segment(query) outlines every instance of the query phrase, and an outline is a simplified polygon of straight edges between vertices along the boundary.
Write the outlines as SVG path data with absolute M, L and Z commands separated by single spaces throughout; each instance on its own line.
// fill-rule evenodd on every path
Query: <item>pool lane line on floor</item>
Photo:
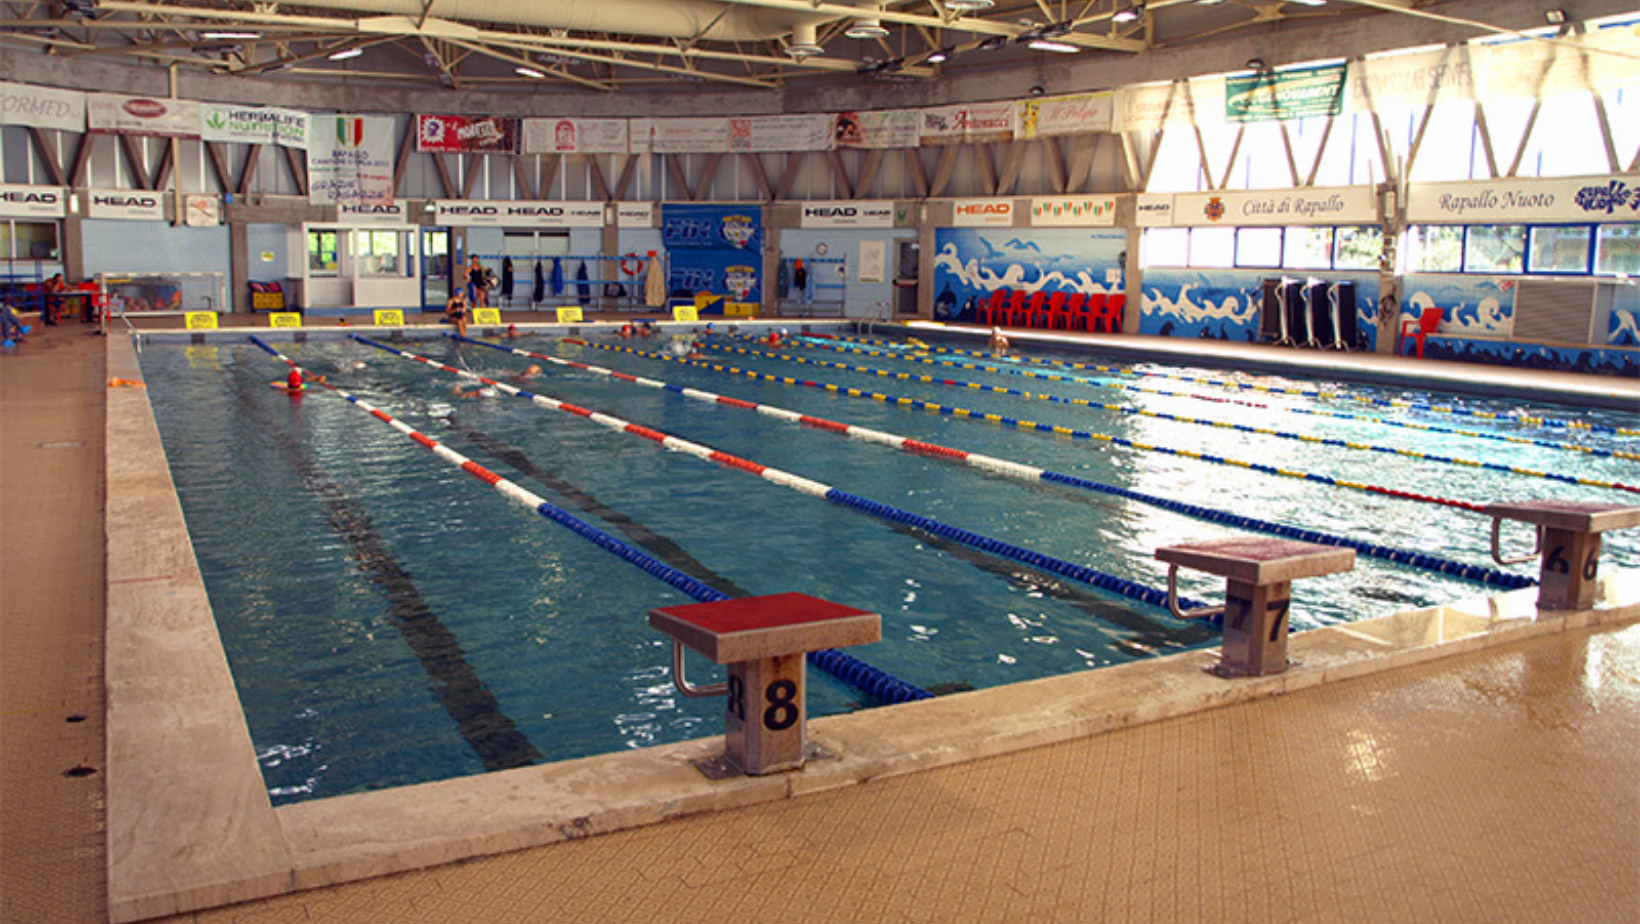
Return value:
M 604 427 L 657 442 L 662 447 L 755 475 L 761 479 L 816 498 L 920 529 L 925 532 L 1148 604 L 1166 609 L 1168 596 L 1165 591 L 967 530 L 847 492 L 842 489 L 724 452 L 609 415 L 525 390 L 354 334 L 353 339 L 402 358 L 460 376 L 471 378 L 537 405 L 585 418 Z M 1181 607 L 1197 608 L 1205 605 L 1182 597 L 1178 600 Z
M 1311 408 L 1273 405 L 1239 399 L 1196 394 L 1034 370 L 1014 364 L 996 361 L 963 362 L 915 355 L 921 348 L 899 348 L 887 343 L 834 336 L 823 338 L 813 333 L 792 338 L 806 346 L 835 351 L 890 358 L 908 362 L 1006 374 L 1108 389 L 1217 403 L 1228 403 L 1281 413 L 1365 423 L 1422 432 L 1504 442 L 1583 454 L 1595 457 L 1640 460 L 1640 452 L 1608 449 L 1499 433 L 1490 433 Z M 755 337 L 722 334 L 730 339 L 757 342 Z M 1494 414 L 1491 419 L 1507 422 L 1518 418 Z M 1017 357 L 1023 362 L 1031 362 L 1031 358 Z M 874 349 L 877 344 L 887 348 Z M 1415 410 L 1420 406 L 1408 405 Z
M 749 370 L 705 360 L 648 354 L 631 348 L 566 337 L 566 342 L 573 342 L 595 349 L 641 355 L 762 381 L 814 388 L 832 393 L 961 418 L 994 423 L 1017 429 L 1056 434 L 1074 439 L 1089 440 L 1242 468 L 1268 475 L 1291 478 L 1408 500 L 1482 513 L 1485 506 L 1471 502 L 1437 497 L 1277 467 L 1198 452 L 1148 444 L 1099 433 L 1032 421 L 1028 421 L 905 397 Z
M 1135 408 L 993 385 L 898 372 L 872 367 L 712 343 L 705 343 L 708 349 L 832 369 L 945 387 L 963 388 L 1037 401 L 1099 409 L 1123 414 L 1246 433 L 1334 448 L 1401 456 L 1415 460 L 1537 478 L 1574 485 L 1609 489 L 1640 494 L 1640 486 L 1552 473 L 1489 462 L 1429 454 L 1417 451 L 1301 434 L 1228 422 L 1181 416 L 1159 411 Z
M 673 392 L 691 399 L 751 411 L 786 422 L 894 448 L 912 454 L 958 462 L 985 472 L 1029 483 L 1046 482 L 1124 498 L 1197 518 L 1297 540 L 1349 548 L 1369 557 L 1508 589 L 1536 585 L 1536 581 L 1520 575 L 1341 536 L 1256 519 L 1118 487 L 1017 462 L 914 439 L 887 432 L 834 421 L 770 405 L 751 402 L 602 367 L 448 334 L 459 341 L 600 375 L 642 386 Z M 665 355 L 633 351 L 633 355 L 651 359 L 665 359 Z
M 1119 375 L 1162 378 L 1235 390 L 1318 398 L 1333 398 L 1355 403 L 1510 422 L 1553 429 L 1568 429 L 1628 436 L 1640 436 L 1640 430 L 1549 418 L 1502 414 L 1443 405 L 1423 404 L 1397 399 L 1372 398 L 1341 392 L 1310 390 L 1236 382 L 1217 378 L 1137 371 L 1122 367 L 1025 357 L 1018 357 L 1024 363 L 1103 372 Z M 989 354 L 976 351 L 930 346 L 931 351 L 945 354 L 989 358 Z M 840 342 L 872 343 L 840 335 L 833 335 Z
M 496 489 L 503 496 L 530 509 L 657 578 L 698 602 L 720 602 L 731 597 L 656 559 L 577 518 L 517 484 L 497 474 L 320 377 L 312 377 L 318 384 L 392 427 L 437 456 Z M 893 703 L 932 698 L 927 691 L 833 648 L 807 654 L 808 662 L 884 702 Z M 252 334 L 251 342 L 308 378 L 312 373 Z M 451 372 L 482 379 L 475 374 L 447 366 Z M 511 386 L 485 381 L 499 388 Z
M 240 403 L 258 430 L 273 441 L 275 448 L 300 478 L 306 490 L 318 499 L 332 528 L 347 542 L 351 556 L 370 582 L 376 585 L 387 600 L 389 617 L 426 674 L 439 701 L 470 748 L 480 757 L 487 772 L 529 766 L 546 758 L 519 729 L 468 660 L 454 632 L 435 613 L 373 525 L 371 516 L 331 479 L 291 436 L 278 432 L 275 424 L 242 389 L 236 389 Z

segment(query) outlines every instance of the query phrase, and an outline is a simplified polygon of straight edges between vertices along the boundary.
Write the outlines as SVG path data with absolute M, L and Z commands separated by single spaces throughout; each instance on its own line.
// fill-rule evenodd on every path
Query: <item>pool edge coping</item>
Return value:
M 1609 604 L 1561 616 L 1539 617 L 1531 589 L 1296 634 L 1289 645 L 1294 668 L 1272 677 L 1225 681 L 1203 671 L 1217 655 L 1200 651 L 812 721 L 811 737 L 839 755 L 790 774 L 712 782 L 688 763 L 721 750 L 720 739 L 706 739 L 273 808 L 267 796 L 144 389 L 110 389 L 107 420 L 108 742 L 107 746 L 109 914 L 115 924 L 201 909 L 615 831 L 686 815 L 772 801 L 1025 749 L 1549 634 L 1640 619 L 1640 572 L 1618 572 L 1603 579 Z M 136 353 L 129 338 L 109 337 L 108 375 L 141 381 Z

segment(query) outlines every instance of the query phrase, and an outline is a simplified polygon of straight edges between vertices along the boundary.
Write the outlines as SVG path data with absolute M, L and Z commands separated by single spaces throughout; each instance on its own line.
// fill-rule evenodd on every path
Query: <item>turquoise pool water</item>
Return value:
M 329 796 L 719 733 L 722 702 L 685 700 L 670 687 L 667 640 L 646 626 L 649 609 L 689 602 L 682 594 L 502 496 L 337 396 L 321 390 L 295 401 L 267 386 L 285 366 L 251 344 L 149 349 L 142 359 L 152 401 L 269 790 L 276 802 Z M 909 682 L 937 691 L 999 685 L 1215 643 L 1213 634 L 1145 605 L 906 528 L 513 397 L 474 397 L 458 378 L 357 343 L 279 344 L 296 361 L 593 525 L 734 596 L 796 590 L 883 613 L 884 641 L 851 653 Z M 1634 494 L 1115 411 L 790 362 L 767 355 L 707 352 L 712 362 L 1112 436 L 1127 444 L 1036 432 L 586 345 L 525 337 L 524 348 L 1267 520 L 1488 565 L 1486 520 L 1467 511 L 1204 462 L 1141 447 L 1174 447 L 1438 497 L 1482 501 L 1543 496 L 1628 502 Z M 1228 527 L 1099 494 L 1015 480 L 536 360 L 544 371 L 520 385 L 951 524 L 1154 587 L 1166 580 L 1152 553 L 1160 545 L 1239 534 Z M 1078 371 L 1077 378 L 1177 392 L 1169 395 L 789 345 L 776 352 L 1173 414 L 1633 484 L 1640 463 L 1555 448 L 1291 413 L 1306 408 L 1634 453 L 1637 438 L 1359 404 L 1358 397 L 1431 398 L 1350 386 L 1347 398 L 1298 398 L 1173 380 Z M 1361 557 L 1354 572 L 1298 584 L 1293 619 L 1296 631 L 1485 592 L 1474 582 Z M 480 347 L 433 340 L 405 348 L 506 381 L 533 362 Z M 1433 396 L 1461 407 L 1636 429 L 1640 416 Z M 818 716 L 872 705 L 867 696 L 811 669 L 811 711 Z M 1640 542 L 1623 532 L 1607 538 L 1608 566 L 1640 567 Z M 662 353 L 665 343 L 608 339 L 596 345 Z M 1217 600 L 1214 582 L 1183 576 L 1185 593 Z M 711 680 L 711 667 L 692 661 L 693 680 Z

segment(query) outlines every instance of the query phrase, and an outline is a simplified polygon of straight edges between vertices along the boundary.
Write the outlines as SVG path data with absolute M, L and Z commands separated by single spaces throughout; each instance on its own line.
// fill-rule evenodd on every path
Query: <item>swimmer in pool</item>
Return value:
M 991 353 L 995 357 L 1007 357 L 1009 344 L 1007 339 L 1003 334 L 1000 328 L 993 327 L 989 344 Z
M 531 365 L 521 372 L 514 374 L 513 379 L 520 381 L 527 381 L 535 378 L 542 371 L 540 366 L 536 365 Z

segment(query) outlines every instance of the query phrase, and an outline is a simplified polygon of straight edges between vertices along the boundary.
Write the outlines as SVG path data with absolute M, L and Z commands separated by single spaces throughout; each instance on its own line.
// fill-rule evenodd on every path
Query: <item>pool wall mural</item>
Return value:
M 935 231 L 934 312 L 935 320 L 978 323 L 977 307 L 996 289 L 1094 294 L 1112 294 L 1124 291 L 1126 233 L 1119 229 L 940 228 Z
M 1513 340 L 1515 287 L 1519 278 L 1449 274 L 1407 274 L 1402 281 L 1404 297 L 1396 330 L 1405 325 L 1414 327 L 1425 308 L 1441 308 L 1441 324 L 1426 341 L 1423 355 L 1427 358 L 1562 371 L 1625 376 L 1640 376 L 1640 327 L 1640 290 L 1624 286 L 1614 291 L 1606 347 L 1554 345 Z
M 1259 339 L 1260 316 L 1264 279 L 1282 276 L 1278 270 L 1252 271 L 1180 269 L 1146 269 L 1142 281 L 1143 294 L 1139 334 L 1257 343 Z M 1375 317 L 1379 288 L 1378 274 L 1365 272 L 1345 273 L 1330 272 L 1315 278 L 1355 283 L 1357 350 L 1371 351 L 1376 345 Z

